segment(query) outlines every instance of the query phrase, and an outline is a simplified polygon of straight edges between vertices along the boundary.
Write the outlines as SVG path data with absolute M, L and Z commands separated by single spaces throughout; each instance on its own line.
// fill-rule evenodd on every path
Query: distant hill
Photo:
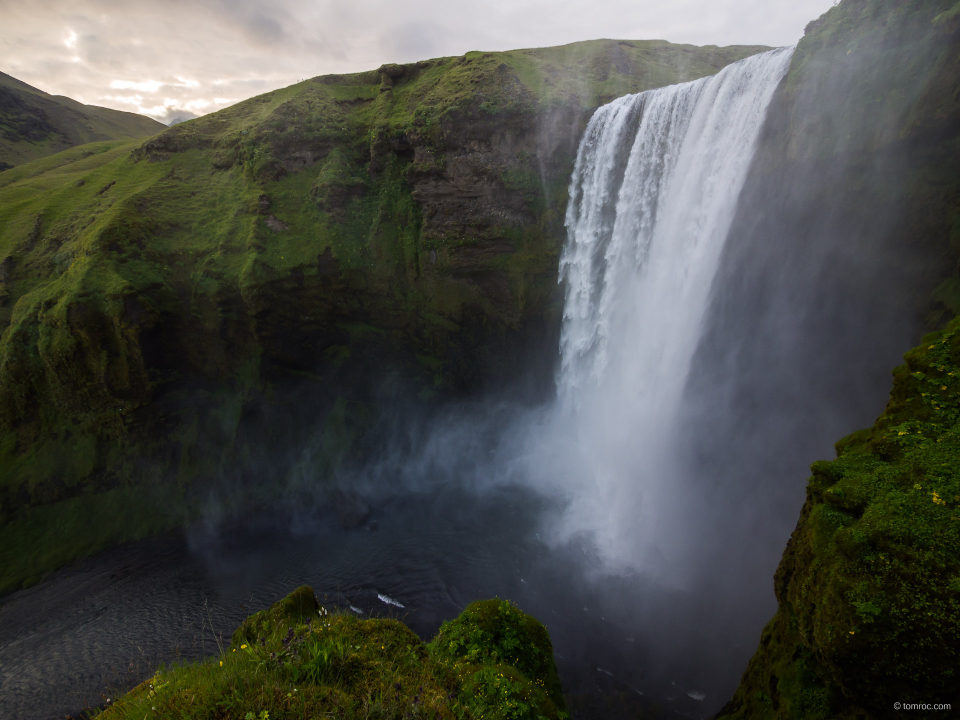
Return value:
M 141 115 L 83 104 L 63 96 L 52 96 L 0 71 L 0 171 L 59 152 L 84 143 L 111 140 L 132 139 L 149 136 L 167 128 L 159 122 Z

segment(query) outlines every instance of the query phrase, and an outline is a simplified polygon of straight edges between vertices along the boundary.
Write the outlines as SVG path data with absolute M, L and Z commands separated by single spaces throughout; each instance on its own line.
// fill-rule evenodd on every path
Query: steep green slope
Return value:
M 658 42 L 596 41 L 549 49 L 467 54 L 347 76 L 319 77 L 171 128 L 142 144 L 101 143 L 83 146 L 0 174 L 0 589 L 10 590 L 67 560 L 183 520 L 218 486 L 228 507 L 285 497 L 313 501 L 324 494 L 339 466 L 361 456 L 385 421 L 380 409 L 407 397 L 414 408 L 431 400 L 516 384 L 526 368 L 541 387 L 549 385 L 560 317 L 557 271 L 568 180 L 583 125 L 596 105 L 620 94 L 704 76 L 763 47 L 697 48 Z
M 547 629 L 507 601 L 492 600 L 472 602 L 457 618 L 444 624 L 429 645 L 424 643 L 400 621 L 388 619 L 359 619 L 351 614 L 330 613 L 320 605 L 309 587 L 302 587 L 275 605 L 248 618 L 234 633 L 231 646 L 209 661 L 160 671 L 95 716 L 106 720 L 116 718 L 209 718 L 232 717 L 259 720 L 288 717 L 387 718 L 412 717 L 461 719 L 554 720 L 567 718 Z
M 136 114 L 83 104 L 62 96 L 52 96 L 0 72 L 0 171 L 62 151 L 71 147 L 91 142 L 141 138 L 161 132 L 166 126 L 150 118 Z
M 841 719 L 898 717 L 909 711 L 923 717 L 942 716 L 931 707 L 917 712 L 894 704 L 960 704 L 960 562 L 960 385 L 960 321 L 954 320 L 906 355 L 906 365 L 896 368 L 890 402 L 874 426 L 837 442 L 837 460 L 814 463 L 803 510 L 775 577 L 778 612 L 766 629 L 733 700 L 717 715 L 723 718 Z M 774 121 L 756 162 L 755 178 L 770 185 L 781 172 L 822 178 L 814 196 L 842 192 L 845 206 L 828 212 L 867 219 L 868 214 L 893 219 L 889 227 L 873 227 L 886 241 L 859 240 L 855 227 L 837 235 L 833 264 L 873 262 L 861 254 L 865 246 L 900 259 L 899 274 L 936 289 L 927 323 L 936 327 L 959 312 L 957 266 L 960 236 L 960 30 L 954 0 L 908 3 L 883 0 L 845 0 L 807 28 L 782 91 L 770 110 Z M 909 306 L 918 299 L 905 291 L 900 277 L 891 277 L 890 302 Z M 895 214 L 876 200 L 887 197 L 897 203 Z
M 845 718 L 894 716 L 896 703 L 947 703 L 957 707 L 960 693 L 960 515 L 960 320 L 954 320 L 945 330 L 925 337 L 921 345 L 905 355 L 906 364 L 896 369 L 890 403 L 875 425 L 837 442 L 838 459 L 814 464 L 803 512 L 775 577 L 779 612 L 764 630 L 760 648 L 751 662 L 734 699 L 718 716 L 734 718 Z

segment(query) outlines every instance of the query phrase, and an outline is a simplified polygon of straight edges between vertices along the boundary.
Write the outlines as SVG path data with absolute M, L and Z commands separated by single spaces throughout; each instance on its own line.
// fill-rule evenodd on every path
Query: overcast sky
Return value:
M 66 95 L 82 102 L 143 113 L 163 121 L 211 112 L 248 97 L 318 75 L 374 69 L 385 62 L 405 62 L 478 50 L 497 50 L 549 46 L 596 38 L 657 39 L 701 45 L 759 44 L 775 46 L 793 44 L 802 36 L 804 26 L 834 5 L 834 0 L 548 0 L 263 0 L 0 0 L 0 70 L 49 93 Z

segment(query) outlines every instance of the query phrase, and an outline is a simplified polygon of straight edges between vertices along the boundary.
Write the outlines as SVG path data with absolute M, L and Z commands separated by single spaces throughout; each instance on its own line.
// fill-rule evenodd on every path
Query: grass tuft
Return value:
M 426 646 L 408 627 L 393 619 L 365 619 L 330 611 L 320 605 L 309 587 L 302 587 L 283 600 L 247 619 L 234 633 L 231 645 L 209 661 L 164 668 L 106 708 L 93 713 L 101 720 L 155 718 L 243 718 L 249 720 L 292 718 L 401 718 L 523 720 L 562 720 L 567 717 L 559 690 L 549 637 L 544 627 L 509 603 L 493 599 L 472 604 L 455 620 L 445 624 L 432 643 Z

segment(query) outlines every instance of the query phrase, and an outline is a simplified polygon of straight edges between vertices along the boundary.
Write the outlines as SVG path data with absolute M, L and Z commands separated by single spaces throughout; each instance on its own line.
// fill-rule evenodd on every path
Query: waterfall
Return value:
M 550 454 L 561 459 L 550 472 L 567 479 L 571 501 L 569 530 L 592 532 L 607 555 L 648 571 L 677 563 L 684 541 L 675 528 L 684 521 L 685 498 L 671 473 L 686 441 L 675 424 L 692 360 L 697 346 L 713 280 L 770 100 L 789 66 L 794 48 L 783 48 L 738 61 L 712 77 L 621 98 L 599 109 L 589 122 L 576 159 L 567 214 L 568 242 L 561 259 L 561 279 L 566 285 L 558 391 L 563 430 Z

